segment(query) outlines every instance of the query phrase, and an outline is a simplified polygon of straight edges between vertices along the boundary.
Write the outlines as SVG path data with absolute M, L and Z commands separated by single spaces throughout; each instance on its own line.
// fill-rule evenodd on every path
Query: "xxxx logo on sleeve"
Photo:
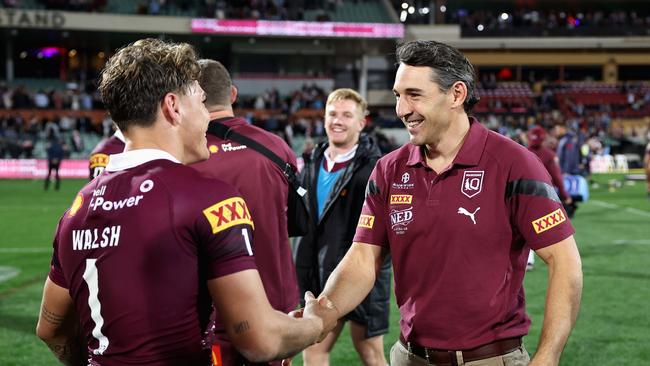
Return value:
M 208 220 L 212 228 L 213 233 L 216 234 L 235 225 L 248 224 L 254 228 L 254 224 L 249 211 L 243 198 L 239 197 L 233 197 L 222 201 L 203 210 L 204 214 Z
M 369 215 L 365 215 L 361 214 L 359 219 L 358 226 L 358 227 L 369 228 L 367 229 L 372 229 L 374 224 L 375 216 Z
M 90 168 L 99 167 L 97 166 L 103 167 L 107 166 L 109 159 L 109 155 L 101 153 L 96 153 L 98 154 L 93 154 L 90 158 L 90 163 L 89 161 Z
M 561 209 L 557 209 L 551 213 L 535 220 L 532 223 L 534 229 L 537 234 L 539 234 L 552 228 L 560 224 L 565 221 L 566 221 L 566 217 Z
M 390 198 L 390 204 L 398 204 L 396 205 L 403 204 L 411 204 L 412 202 L 412 195 L 391 195 Z

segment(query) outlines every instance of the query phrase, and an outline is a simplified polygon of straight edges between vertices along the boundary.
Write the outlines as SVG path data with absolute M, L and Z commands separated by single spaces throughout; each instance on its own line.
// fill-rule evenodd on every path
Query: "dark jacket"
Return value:
M 318 216 L 316 189 L 319 171 L 324 159 L 324 152 L 328 146 L 327 142 L 321 144 L 316 147 L 310 158 L 306 161 L 302 173 L 302 184 L 308 191 L 307 200 L 312 219 L 309 233 L 300 240 L 296 248 L 296 266 L 301 294 L 308 290 L 316 294 L 320 293 L 328 277 L 344 256 L 352 244 L 365 196 L 365 189 L 370 175 L 377 161 L 381 156 L 381 152 L 373 139 L 365 134 L 360 136 L 359 145 L 355 155 L 336 182 L 325 204 L 322 216 Z M 388 257 L 382 270 L 390 271 L 390 261 Z

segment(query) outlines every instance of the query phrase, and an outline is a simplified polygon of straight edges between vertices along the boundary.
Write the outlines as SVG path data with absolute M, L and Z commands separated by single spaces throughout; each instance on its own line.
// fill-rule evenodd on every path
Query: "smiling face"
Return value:
M 352 147 L 358 142 L 360 134 L 365 124 L 364 116 L 364 112 L 359 104 L 352 100 L 348 99 L 339 99 L 331 102 L 327 104 L 325 112 L 325 128 L 329 143 L 333 146 L 342 149 L 347 149 Z
M 401 63 L 397 71 L 393 91 L 396 97 L 396 112 L 408 131 L 411 143 L 418 146 L 422 145 L 437 146 L 445 133 L 451 125 L 451 111 L 454 100 L 452 93 L 442 91 L 437 83 L 432 81 L 432 68 L 425 66 L 411 66 Z
M 209 113 L 203 102 L 205 99 L 205 93 L 196 80 L 188 89 L 186 94 L 181 94 L 179 98 L 181 107 L 182 121 L 183 126 L 181 132 L 184 149 L 185 164 L 189 164 L 200 161 L 206 160 L 210 154 L 207 145 L 206 133 L 209 122 Z

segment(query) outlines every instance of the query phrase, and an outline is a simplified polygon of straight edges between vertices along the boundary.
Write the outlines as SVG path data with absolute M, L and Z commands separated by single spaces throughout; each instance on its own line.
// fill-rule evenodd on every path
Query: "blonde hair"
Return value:
M 326 106 L 334 102 L 344 100 L 351 100 L 357 104 L 361 111 L 361 116 L 364 117 L 367 113 L 367 103 L 363 97 L 359 93 L 352 89 L 348 88 L 340 88 L 335 90 L 330 93 L 327 99 Z

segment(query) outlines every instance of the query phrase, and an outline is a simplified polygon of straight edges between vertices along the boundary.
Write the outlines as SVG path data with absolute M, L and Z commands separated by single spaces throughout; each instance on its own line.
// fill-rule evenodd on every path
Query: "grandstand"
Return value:
M 0 116 L 4 120 L 20 115 L 25 124 L 34 112 L 39 119 L 60 117 L 60 108 L 92 120 L 90 131 L 82 131 L 85 149 L 72 156 L 82 158 L 95 140 L 106 132 L 102 126 L 105 116 L 93 84 L 103 64 L 115 49 L 128 42 L 146 36 L 159 36 L 193 43 L 204 56 L 219 59 L 231 70 L 240 91 L 239 111 L 255 123 L 266 125 L 267 116 L 275 116 L 269 127 L 283 134 L 287 124 L 296 130 L 297 141 L 317 127 L 324 94 L 336 87 L 354 87 L 367 96 L 378 127 L 399 126 L 392 111 L 393 97 L 390 91 L 394 71 L 391 53 L 399 36 L 393 35 L 368 38 L 362 34 L 291 35 L 291 25 L 275 29 L 279 35 L 271 35 L 261 28 L 252 33 L 240 34 L 213 27 L 222 19 L 250 19 L 261 22 L 305 21 L 297 24 L 337 24 L 342 21 L 373 25 L 380 32 L 381 25 L 396 26 L 407 24 L 403 38 L 437 39 L 462 48 L 477 67 L 481 100 L 474 112 L 479 116 L 499 115 L 501 124 L 512 124 L 508 116 L 525 116 L 547 125 L 574 119 L 590 134 L 598 133 L 594 119 L 612 120 L 606 127 L 620 128 L 625 134 L 605 140 L 645 138 L 650 107 L 649 74 L 644 68 L 649 43 L 647 38 L 621 34 L 614 29 L 605 39 L 585 35 L 585 29 L 620 27 L 621 19 L 633 19 L 633 24 L 641 26 L 648 18 L 635 1 L 618 1 L 616 6 L 599 3 L 581 11 L 575 3 L 558 8 L 540 6 L 533 9 L 515 2 L 494 2 L 497 8 L 478 1 L 434 2 L 380 1 L 301 1 L 269 2 L 233 2 L 189 0 L 165 1 L 84 1 L 70 2 L 29 0 L 16 2 L 6 1 L 0 12 L 0 24 L 6 46 L 0 52 L 0 65 L 5 73 Z M 479 38 L 467 33 L 468 24 L 482 18 L 486 26 Z M 24 87 L 29 96 L 23 105 L 15 105 L 8 95 Z M 39 91 L 48 93 L 51 105 L 46 108 L 34 106 L 34 97 Z M 533 27 L 549 31 L 532 39 L 517 38 Z M 612 145 L 615 152 L 640 154 L 641 142 L 639 146 L 616 151 L 625 141 Z M 558 110 L 565 120 L 545 121 L 544 112 Z M 322 91 L 318 97 L 303 93 L 304 88 L 314 86 Z M 547 20 L 563 12 L 565 23 L 554 25 Z M 213 22 L 209 29 L 196 26 L 192 19 Z M 566 27 L 568 16 L 583 20 L 581 24 Z M 507 127 L 510 132 L 528 126 L 515 124 Z M 37 140 L 36 157 L 43 153 Z M 300 152 L 301 141 L 293 147 Z M 561 27 L 562 33 L 552 33 Z

